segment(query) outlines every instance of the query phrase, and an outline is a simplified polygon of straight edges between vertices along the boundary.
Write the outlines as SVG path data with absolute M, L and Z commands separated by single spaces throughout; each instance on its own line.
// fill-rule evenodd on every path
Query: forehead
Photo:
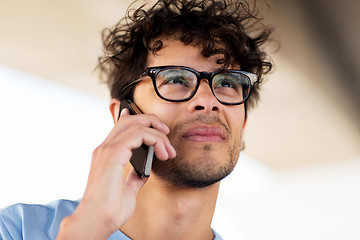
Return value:
M 222 68 L 223 64 L 218 64 L 217 61 L 223 57 L 220 53 L 206 58 L 202 55 L 200 46 L 186 45 L 178 40 L 171 38 L 166 39 L 160 39 L 163 43 L 162 49 L 154 53 L 150 51 L 148 55 L 147 67 L 164 66 L 169 65 L 184 66 L 189 67 L 195 69 L 199 71 L 213 71 Z

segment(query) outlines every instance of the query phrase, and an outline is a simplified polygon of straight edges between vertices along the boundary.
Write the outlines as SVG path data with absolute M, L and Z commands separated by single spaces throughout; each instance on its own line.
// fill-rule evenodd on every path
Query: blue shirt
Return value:
M 0 213 L 0 240 L 21 240 L 19 239 L 28 240 L 42 240 L 55 239 L 57 235 L 61 221 L 67 216 L 73 213 L 79 203 L 78 201 L 62 200 L 57 200 L 45 205 L 35 205 L 17 204 L 4 209 Z M 119 230 L 111 235 L 107 240 L 132 240 Z M 215 236 L 214 240 L 222 240 L 222 238 L 213 230 Z

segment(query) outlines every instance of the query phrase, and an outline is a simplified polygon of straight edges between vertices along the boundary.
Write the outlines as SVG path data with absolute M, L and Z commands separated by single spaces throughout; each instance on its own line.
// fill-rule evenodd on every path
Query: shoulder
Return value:
M 0 238 L 9 239 L 53 239 L 56 237 L 61 221 L 67 216 L 73 213 L 79 203 L 78 201 L 62 200 L 57 200 L 45 205 L 27 204 L 15 204 L 0 211 Z

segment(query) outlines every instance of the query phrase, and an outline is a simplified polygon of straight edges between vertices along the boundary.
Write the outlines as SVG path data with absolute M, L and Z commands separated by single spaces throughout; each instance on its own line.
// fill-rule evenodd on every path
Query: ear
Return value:
M 117 99 L 111 99 L 109 108 L 112 116 L 113 117 L 113 121 L 115 125 L 118 119 L 120 106 L 120 101 Z

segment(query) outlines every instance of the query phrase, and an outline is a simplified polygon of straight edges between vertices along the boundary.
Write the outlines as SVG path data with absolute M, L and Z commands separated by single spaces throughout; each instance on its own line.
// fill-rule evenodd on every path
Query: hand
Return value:
M 94 151 L 91 166 L 88 182 L 84 195 L 79 205 L 73 214 L 63 220 L 61 225 L 57 239 L 107 239 L 110 235 L 121 227 L 131 216 L 135 208 L 137 191 L 145 184 L 147 178 L 140 178 L 133 169 L 124 180 L 124 169 L 132 155 L 132 149 L 140 147 L 143 143 L 150 146 L 154 146 L 154 150 L 156 155 L 159 160 L 165 160 L 175 157 L 176 153 L 167 136 L 170 131 L 167 126 L 163 123 L 154 115 L 141 114 L 139 115 L 129 115 L 128 109 L 124 109 L 121 113 L 119 120 L 103 143 Z

